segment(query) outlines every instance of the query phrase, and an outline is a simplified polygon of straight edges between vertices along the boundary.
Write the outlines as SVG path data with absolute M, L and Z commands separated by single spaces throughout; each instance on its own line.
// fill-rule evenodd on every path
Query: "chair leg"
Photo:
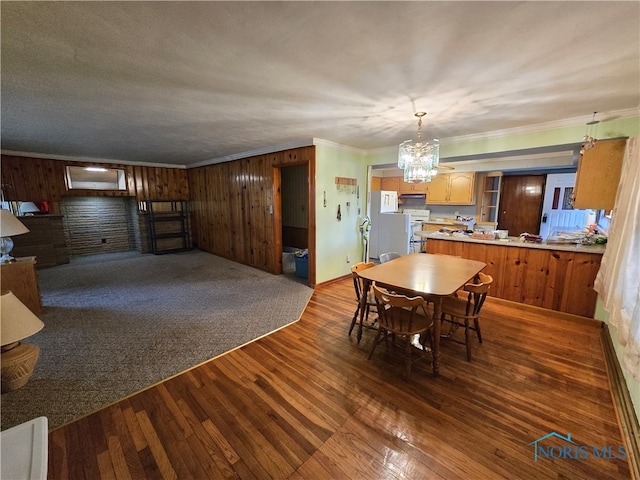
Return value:
M 470 336 L 469 319 L 465 319 L 465 341 L 467 357 L 467 361 L 471 362 L 471 349 Z
M 358 302 L 358 305 L 354 314 L 349 330 L 348 335 L 350 336 L 352 332 L 358 318 L 360 309 L 360 305 Z
M 405 380 L 408 381 L 410 376 L 411 366 L 411 351 L 412 347 L 411 342 L 411 336 L 407 335 L 405 336 L 406 340 L 405 351 L 406 360 L 405 358 L 406 375 Z
M 482 339 L 480 327 L 478 319 L 474 319 L 475 329 L 478 337 L 479 343 L 482 343 Z
M 363 326 L 364 322 L 368 320 L 369 310 L 370 309 L 369 305 L 366 305 L 364 312 L 363 317 L 359 324 L 358 330 L 357 343 L 359 344 L 361 340 L 363 331 Z
M 379 343 L 382 332 L 382 328 L 379 328 L 378 330 L 371 349 L 368 357 L 369 361 L 371 359 L 375 349 L 378 344 Z

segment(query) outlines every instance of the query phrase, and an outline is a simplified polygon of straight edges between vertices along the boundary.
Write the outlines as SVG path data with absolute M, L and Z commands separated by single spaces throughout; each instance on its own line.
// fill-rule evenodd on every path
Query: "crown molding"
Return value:
M 138 162 L 104 158 L 92 157 L 82 157 L 62 155 L 38 153 L 39 152 L 24 152 L 1 149 L 0 154 L 22 157 L 27 157 L 67 161 L 99 163 L 114 164 L 140 166 L 185 169 L 185 165 L 148 162 Z
M 440 144 L 480 140 L 503 137 L 520 134 L 535 133 L 543 131 L 580 126 L 584 126 L 593 119 L 593 114 L 583 116 L 529 125 L 507 129 L 488 132 L 450 137 L 440 138 Z M 596 118 L 601 123 L 613 120 L 632 118 L 640 115 L 640 107 L 626 109 L 608 112 L 600 112 L 596 113 Z
M 326 146 L 354 153 L 365 155 L 371 152 L 369 150 L 363 149 L 346 145 L 341 144 L 334 142 L 322 139 L 317 138 L 313 138 L 313 144 L 315 145 Z
M 261 148 L 214 158 L 187 165 L 188 169 L 194 168 L 227 162 L 235 160 L 243 159 L 255 156 L 263 155 L 277 152 L 291 149 L 314 145 L 314 139 L 312 138 L 289 143 Z

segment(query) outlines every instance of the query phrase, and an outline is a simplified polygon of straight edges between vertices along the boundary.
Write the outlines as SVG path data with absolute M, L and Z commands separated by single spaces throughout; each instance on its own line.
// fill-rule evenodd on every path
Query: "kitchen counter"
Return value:
M 440 228 L 444 227 L 452 229 L 472 229 L 475 224 L 475 221 L 465 221 L 446 218 L 439 218 L 437 219 L 431 219 L 427 221 L 422 222 L 423 228 L 421 234 L 430 233 L 434 233 L 441 229 Z
M 594 245 L 520 242 L 518 237 L 510 237 L 509 241 L 477 239 L 424 232 L 422 237 L 427 239 L 425 247 L 427 253 L 451 255 L 483 262 L 487 265 L 483 271 L 494 278 L 489 295 L 497 298 L 581 316 L 593 318 L 597 297 L 593 287 L 605 247 L 604 245 Z
M 548 243 L 544 241 L 540 243 L 530 242 L 521 242 L 519 237 L 509 237 L 508 240 L 500 240 L 496 239 L 492 240 L 477 239 L 470 236 L 455 236 L 438 232 L 430 232 L 424 231 L 417 234 L 424 239 L 433 239 L 449 241 L 464 242 L 524 248 L 541 249 L 561 251 L 600 254 L 604 253 L 606 245 L 600 244 L 594 244 L 590 245 L 570 243 Z

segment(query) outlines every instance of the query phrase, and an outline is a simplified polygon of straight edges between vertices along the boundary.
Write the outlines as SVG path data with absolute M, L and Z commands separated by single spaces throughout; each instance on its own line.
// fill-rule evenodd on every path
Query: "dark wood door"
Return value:
M 546 175 L 518 175 L 514 176 L 504 176 L 502 182 L 502 190 L 500 198 L 500 206 L 498 218 L 498 229 L 508 230 L 510 236 L 517 236 L 522 233 L 539 234 L 544 190 Z

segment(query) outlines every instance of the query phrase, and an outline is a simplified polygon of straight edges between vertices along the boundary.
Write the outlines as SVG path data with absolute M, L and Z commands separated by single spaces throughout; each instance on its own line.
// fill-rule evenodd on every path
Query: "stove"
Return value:
M 430 220 L 430 210 L 420 209 L 404 209 L 402 213 L 407 213 L 411 215 L 411 222 L 422 223 Z
M 410 242 L 411 253 L 417 253 L 423 250 L 423 246 L 426 241 L 423 237 L 416 235 L 416 232 L 422 231 L 422 224 L 430 220 L 430 210 L 420 209 L 404 209 L 402 213 L 410 214 L 411 235 Z

